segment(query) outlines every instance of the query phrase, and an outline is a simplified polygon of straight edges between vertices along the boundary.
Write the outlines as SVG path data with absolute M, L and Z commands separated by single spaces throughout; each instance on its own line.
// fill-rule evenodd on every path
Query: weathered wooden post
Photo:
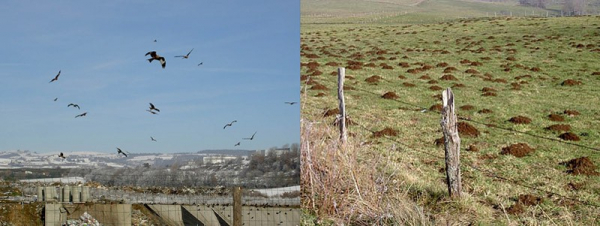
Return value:
M 445 153 L 445 157 L 447 180 L 447 184 L 450 197 L 455 198 L 460 198 L 461 188 L 460 161 L 460 139 L 457 124 L 457 117 L 454 111 L 454 97 L 451 88 L 447 88 L 442 94 L 442 98 L 443 104 L 441 125 L 444 135 Z
M 234 187 L 233 190 L 233 226 L 242 226 L 242 191 L 241 187 Z
M 338 118 L 340 134 L 340 138 L 342 142 L 342 143 L 346 143 L 347 139 L 346 128 L 346 119 L 345 106 L 343 89 L 343 85 L 345 74 L 345 68 L 341 67 L 339 68 L 338 69 L 338 96 L 339 102 L 340 118 Z

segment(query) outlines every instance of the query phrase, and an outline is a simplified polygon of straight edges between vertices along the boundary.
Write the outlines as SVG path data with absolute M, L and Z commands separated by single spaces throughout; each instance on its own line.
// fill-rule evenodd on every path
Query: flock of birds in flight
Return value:
M 150 51 L 145 54 L 145 56 L 150 55 L 151 58 L 147 59 L 150 63 L 155 60 L 159 61 L 163 69 L 166 67 L 166 62 L 165 58 L 157 54 L 156 51 Z M 149 103 L 149 109 L 145 110 L 154 115 L 158 114 L 161 111 L 153 105 L 155 104 Z M 193 48 L 185 55 L 179 55 L 174 57 L 179 57 L 183 59 L 188 59 L 194 48 Z M 117 154 L 126 157 L 128 153 L 117 147 Z M 60 69 L 58 73 L 54 78 L 50 80 L 50 83 L 57 81 L 61 73 Z M 80 106 L 77 104 L 71 103 L 66 106 L 69 107 L 77 107 L 80 111 Z M 222 128 L 224 129 L 229 126 L 231 127 L 237 120 L 234 120 L 226 125 Z M 75 116 L 75 118 L 87 116 L 87 112 L 84 112 Z M 256 135 L 257 131 L 250 137 L 241 139 L 248 140 L 253 140 L 255 135 Z M 63 159 L 67 159 L 62 152 L 57 156 Z M 283 102 L 286 104 L 293 105 L 298 102 Z M 158 141 L 153 137 L 151 136 L 151 141 Z M 242 143 L 238 142 L 233 146 L 238 146 Z M 199 66 L 203 65 L 203 62 L 201 62 L 197 65 Z M 58 98 L 55 98 L 54 101 L 58 101 Z M 154 42 L 158 42 L 155 39 Z

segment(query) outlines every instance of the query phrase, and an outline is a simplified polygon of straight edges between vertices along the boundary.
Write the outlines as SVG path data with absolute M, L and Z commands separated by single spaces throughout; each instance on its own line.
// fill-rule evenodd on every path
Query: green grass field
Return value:
M 314 152 L 331 151 L 345 155 L 336 140 L 336 128 L 331 125 L 335 116 L 323 116 L 325 110 L 337 108 L 337 67 L 346 67 L 345 93 L 347 113 L 355 125 L 349 125 L 350 141 L 356 164 L 378 164 L 365 166 L 367 170 L 376 167 L 376 173 L 385 181 L 373 179 L 372 184 L 385 183 L 386 191 L 373 191 L 377 197 L 392 197 L 399 193 L 426 215 L 426 223 L 422 219 L 409 224 L 523 224 L 600 225 L 600 177 L 596 175 L 574 175 L 563 162 L 582 157 L 591 160 L 590 173 L 599 172 L 600 161 L 600 16 L 552 18 L 526 18 L 508 17 L 453 20 L 442 23 L 404 24 L 392 19 L 388 23 L 360 24 L 318 24 L 308 17 L 301 26 L 301 69 L 303 130 L 311 129 L 320 131 L 303 132 L 303 140 Z M 445 182 L 443 145 L 437 146 L 435 140 L 442 137 L 440 124 L 441 116 L 435 105 L 441 104 L 441 89 L 453 87 L 457 111 L 463 122 L 476 128 L 480 132 L 476 137 L 461 133 L 461 161 L 463 196 L 461 200 L 448 199 Z M 322 219 L 319 224 L 335 223 L 364 224 L 405 224 L 406 216 L 386 221 L 363 221 L 355 214 L 343 214 L 345 207 L 325 208 L 328 203 L 318 203 L 318 193 L 313 192 L 303 197 L 308 219 Z M 339 184 L 345 192 L 336 196 L 341 199 L 348 195 L 348 207 L 374 204 L 358 202 L 361 185 Z M 503 148 L 516 143 L 524 143 L 535 150 L 523 157 L 501 154 Z M 396 135 L 377 137 L 373 134 L 386 128 L 396 130 Z M 518 124 L 508 121 L 515 116 L 524 116 L 532 121 L 527 124 Z M 558 124 L 570 126 L 569 130 L 553 131 L 545 128 Z M 558 136 L 567 132 L 578 137 L 579 141 L 565 140 Z M 396 99 L 381 98 L 388 91 L 397 95 Z M 326 156 L 312 158 L 336 162 Z M 338 173 L 357 172 L 338 169 Z M 319 84 L 327 90 L 318 90 Z

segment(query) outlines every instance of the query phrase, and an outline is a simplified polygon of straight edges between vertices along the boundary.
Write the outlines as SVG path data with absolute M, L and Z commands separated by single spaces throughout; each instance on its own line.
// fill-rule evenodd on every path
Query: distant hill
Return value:
M 249 151 L 253 151 L 255 150 L 241 150 L 237 149 L 235 150 L 224 149 L 220 150 L 205 150 L 199 151 L 196 153 L 203 154 L 217 154 L 230 155 L 239 156 L 248 155 L 248 153 Z
M 301 23 L 407 23 L 411 24 L 418 23 L 430 23 L 462 18 L 488 17 L 499 16 L 561 16 L 562 1 L 557 1 L 549 0 L 546 9 L 525 6 L 521 6 L 517 0 L 492 0 L 488 1 L 484 0 L 301 0 Z M 600 4 L 600 0 L 589 0 L 587 10 L 589 14 L 597 14 Z

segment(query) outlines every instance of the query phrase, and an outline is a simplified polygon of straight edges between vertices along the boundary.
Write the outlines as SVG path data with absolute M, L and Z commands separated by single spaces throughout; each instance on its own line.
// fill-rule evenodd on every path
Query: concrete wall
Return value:
M 83 204 L 49 203 L 45 205 L 45 226 L 60 226 L 68 220 L 72 219 L 77 220 L 86 212 L 96 219 L 103 225 L 127 226 L 131 226 L 131 219 L 132 211 L 131 204 L 97 204 L 89 205 Z
M 83 187 L 77 186 L 69 186 L 68 185 L 61 187 L 55 187 L 51 186 L 45 187 L 38 187 L 37 190 L 38 201 L 44 202 L 47 201 L 72 202 L 77 203 L 91 201 L 90 194 L 90 187 L 81 186 Z

